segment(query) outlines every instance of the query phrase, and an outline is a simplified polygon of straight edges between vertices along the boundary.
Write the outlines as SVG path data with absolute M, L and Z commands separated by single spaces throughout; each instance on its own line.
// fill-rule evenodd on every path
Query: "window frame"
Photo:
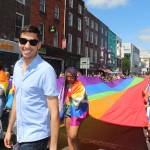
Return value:
M 44 23 L 40 22 L 38 23 L 38 27 L 40 31 L 40 35 L 41 37 L 41 32 L 40 25 L 44 26 L 43 27 L 43 30 L 42 33 L 43 31 L 42 35 L 42 39 L 40 39 L 43 44 L 44 42 L 44 31 L 45 27 Z
M 78 31 L 82 31 L 82 21 L 79 17 L 78 20 Z
M 40 0 L 40 10 L 41 12 L 45 13 L 46 0 Z M 43 9 L 41 9 L 42 7 L 41 6 L 43 6 Z M 45 2 L 42 2 L 43 1 Z
M 93 61 L 95 63 L 97 63 L 97 50 L 94 50 L 93 53 L 93 58 L 94 56 Z
M 73 25 L 73 15 L 70 11 L 68 14 L 68 26 L 72 27 Z
M 17 15 L 22 17 L 21 23 L 22 21 L 21 26 L 18 26 L 16 23 L 18 22 L 15 22 L 15 40 L 17 40 L 19 38 L 20 34 L 20 32 L 19 33 L 18 37 L 16 37 L 16 29 L 17 27 L 21 29 L 20 30 L 21 32 L 22 27 L 23 29 L 24 23 L 24 15 L 20 13 L 16 12 L 16 17 L 17 19 Z M 16 21 L 17 21 L 17 20 L 16 19 Z
M 93 43 L 94 39 L 94 34 L 91 30 L 90 35 L 90 43 Z
M 20 1 L 22 0 L 20 0 L 16 0 L 20 3 L 25 4 L 25 0 Z
M 55 5 L 54 12 L 54 18 L 58 20 L 59 20 L 60 16 L 59 11 L 60 13 L 60 9 L 58 5 Z
M 73 0 L 69 0 L 69 7 L 72 8 L 73 8 Z
M 85 41 L 89 41 L 89 30 L 87 29 L 85 29 Z
M 68 35 L 67 48 L 68 52 L 72 52 L 72 34 L 68 34 Z M 70 38 L 69 39 L 69 37 L 70 37 Z
M 77 54 L 81 54 L 81 38 L 78 37 L 77 40 Z
M 57 28 L 54 33 L 54 44 L 53 42 L 55 48 L 56 46 L 58 49 L 59 43 L 59 32 Z M 56 35 L 56 36 L 55 37 L 55 35 Z
M 78 5 L 78 13 L 81 14 L 82 14 L 82 7 L 79 3 Z
M 94 49 L 90 48 L 90 62 L 93 62 L 93 50 Z

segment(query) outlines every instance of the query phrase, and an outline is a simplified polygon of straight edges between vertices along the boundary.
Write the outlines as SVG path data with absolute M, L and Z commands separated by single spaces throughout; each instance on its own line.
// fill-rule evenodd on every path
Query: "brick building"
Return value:
M 57 73 L 58 75 L 61 71 L 63 72 L 69 66 L 74 66 L 79 69 L 80 69 L 80 58 L 83 53 L 82 51 L 83 27 L 83 15 L 84 2 L 81 0 L 69 0 L 57 1 L 53 0 L 45 1 L 39 0 L 41 1 L 33 0 L 31 6 L 30 23 L 40 27 L 41 35 L 42 43 L 43 41 L 42 47 L 39 52 L 42 57 L 53 66 Z M 65 40 L 66 42 L 66 48 L 62 48 L 62 41 Z
M 0 0 L 0 60 L 2 63 L 4 67 L 4 70 L 9 71 L 12 75 L 12 68 L 16 61 L 19 59 L 20 55 L 20 54 L 17 42 L 18 40 L 19 33 L 21 29 L 25 24 L 29 24 L 30 22 L 30 8 L 31 0 L 26 0 L 26 3 L 25 0 Z
M 99 22 L 100 22 L 99 19 L 98 19 L 86 9 L 85 8 L 84 15 L 85 15 L 84 18 L 85 23 L 84 28 L 84 48 L 85 52 L 84 55 L 85 57 L 89 57 L 90 61 L 89 67 L 88 69 L 88 73 L 96 72 L 99 66 L 98 65 L 100 57 L 99 58 L 100 54 L 99 55 L 100 51 L 100 47 L 99 44 L 100 46 L 99 39 L 99 27 L 100 29 Z
M 69 54 L 67 58 L 66 57 L 65 67 L 70 66 L 75 66 L 79 71 L 80 69 L 80 58 L 83 57 L 84 52 L 83 45 L 83 30 L 84 6 L 84 2 L 81 0 L 66 0 L 66 12 L 65 19 L 66 17 L 65 28 L 65 36 L 67 40 L 67 47 L 66 49 Z

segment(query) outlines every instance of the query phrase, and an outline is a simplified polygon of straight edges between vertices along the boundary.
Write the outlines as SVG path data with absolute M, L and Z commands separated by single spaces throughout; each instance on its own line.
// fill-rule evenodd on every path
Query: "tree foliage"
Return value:
M 130 70 L 130 60 L 126 57 L 125 56 L 122 60 L 122 70 L 123 74 L 129 74 Z

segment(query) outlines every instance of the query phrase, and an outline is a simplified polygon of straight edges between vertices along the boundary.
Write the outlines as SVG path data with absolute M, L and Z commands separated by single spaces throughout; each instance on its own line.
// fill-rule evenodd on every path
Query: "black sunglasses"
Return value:
M 25 45 L 28 41 L 29 42 L 31 46 L 36 46 L 39 40 L 35 39 L 28 40 L 28 39 L 23 38 L 19 38 L 20 45 L 21 44 Z

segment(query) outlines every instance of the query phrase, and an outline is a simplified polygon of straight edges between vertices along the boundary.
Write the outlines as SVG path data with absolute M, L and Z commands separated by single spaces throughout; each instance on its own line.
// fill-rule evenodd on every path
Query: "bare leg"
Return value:
M 67 135 L 68 144 L 69 148 L 69 150 L 79 150 L 78 145 L 78 136 L 77 138 L 78 134 L 79 126 L 70 126 L 70 118 L 65 118 L 65 123 Z

